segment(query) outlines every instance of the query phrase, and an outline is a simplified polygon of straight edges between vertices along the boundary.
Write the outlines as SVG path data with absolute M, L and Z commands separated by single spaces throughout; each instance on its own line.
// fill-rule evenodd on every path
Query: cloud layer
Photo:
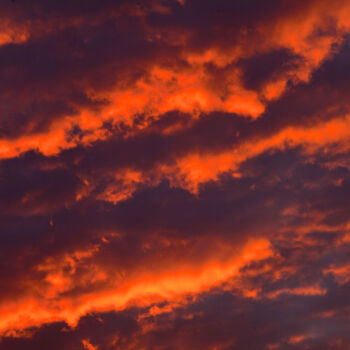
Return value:
M 71 1 L 15 0 L 0 3 L 0 349 L 107 350 L 122 349 L 197 350 L 350 350 L 350 222 L 349 218 L 350 200 L 350 3 L 344 0 L 329 1 L 223 0 Z

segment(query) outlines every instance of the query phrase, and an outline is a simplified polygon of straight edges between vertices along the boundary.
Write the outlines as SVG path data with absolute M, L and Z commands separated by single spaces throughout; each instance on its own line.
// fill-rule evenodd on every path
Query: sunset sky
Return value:
M 0 0 L 0 350 L 350 350 L 350 0 Z

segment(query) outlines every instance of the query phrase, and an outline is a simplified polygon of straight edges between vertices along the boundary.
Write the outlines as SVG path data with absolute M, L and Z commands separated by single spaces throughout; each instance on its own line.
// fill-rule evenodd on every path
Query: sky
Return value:
M 349 0 L 1 0 L 0 5 L 0 350 L 350 350 L 350 4 Z

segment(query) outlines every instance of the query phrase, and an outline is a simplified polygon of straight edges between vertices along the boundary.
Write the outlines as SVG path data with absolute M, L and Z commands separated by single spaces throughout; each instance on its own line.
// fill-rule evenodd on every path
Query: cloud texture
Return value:
M 350 350 L 350 3 L 346 0 L 233 0 L 113 0 L 17 0 L 0 2 L 0 350 L 39 349 L 66 350 L 257 350 Z

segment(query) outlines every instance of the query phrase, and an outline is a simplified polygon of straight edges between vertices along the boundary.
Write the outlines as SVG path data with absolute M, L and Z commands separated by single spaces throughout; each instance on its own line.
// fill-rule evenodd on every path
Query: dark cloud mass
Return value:
M 259 350 L 350 350 L 350 131 L 349 97 L 350 54 L 350 2 L 343 0 L 330 1 L 220 0 L 74 1 L 11 0 L 0 2 L 0 350 L 39 349 L 66 350 Z

